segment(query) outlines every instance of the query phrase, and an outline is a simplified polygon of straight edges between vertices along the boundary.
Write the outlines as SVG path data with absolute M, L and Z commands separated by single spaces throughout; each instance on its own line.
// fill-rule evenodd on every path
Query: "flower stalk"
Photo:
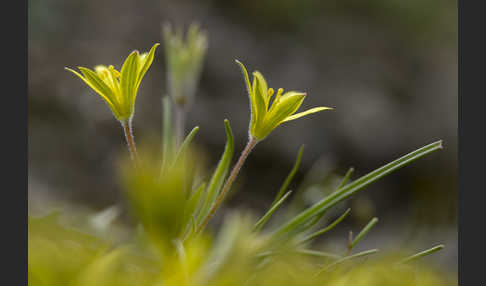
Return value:
M 236 60 L 242 71 L 244 78 L 250 101 L 250 106 L 251 116 L 249 130 L 249 140 L 246 146 L 232 170 L 215 202 L 207 215 L 195 233 L 198 233 L 203 230 L 218 208 L 232 185 L 249 154 L 258 142 L 266 138 L 276 127 L 285 122 L 294 120 L 307 115 L 325 110 L 330 110 L 330 107 L 317 107 L 295 114 L 301 105 L 307 93 L 292 91 L 284 93 L 283 89 L 279 88 L 271 105 L 272 98 L 275 93 L 273 89 L 268 87 L 267 83 L 262 74 L 256 70 L 253 74 L 253 83 L 250 82 L 248 73 L 244 65 L 240 61 Z
M 127 146 L 130 153 L 130 157 L 137 167 L 140 165 L 140 160 L 137 152 L 136 145 L 134 139 L 132 125 L 131 119 L 123 121 L 121 121 L 121 123 L 125 136 L 127 142 Z
M 202 231 L 208 223 L 219 207 L 223 201 L 224 197 L 231 187 L 248 156 L 259 141 L 253 137 L 251 135 L 246 146 L 242 152 L 237 162 L 234 166 L 228 178 L 223 186 L 222 190 L 218 196 L 209 213 L 196 231 L 197 234 Z
M 107 66 L 101 65 L 97 65 L 93 70 L 83 67 L 78 67 L 81 73 L 66 67 L 66 69 L 74 74 L 95 91 L 107 104 L 115 117 L 122 125 L 130 154 L 132 159 L 138 168 L 140 161 L 137 153 L 132 130 L 132 120 L 134 113 L 136 97 L 143 78 L 153 62 L 156 49 L 160 44 L 156 43 L 152 47 L 149 52 L 141 54 L 135 50 L 129 54 L 119 71 L 112 65 Z

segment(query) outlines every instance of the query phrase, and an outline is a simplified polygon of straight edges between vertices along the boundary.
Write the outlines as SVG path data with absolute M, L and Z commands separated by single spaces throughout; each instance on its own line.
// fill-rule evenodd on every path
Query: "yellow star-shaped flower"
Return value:
M 89 86 L 103 98 L 110 108 L 116 118 L 122 123 L 130 120 L 133 115 L 136 96 L 143 77 L 153 62 L 155 50 L 159 43 L 156 43 L 148 53 L 139 54 L 139 51 L 133 51 L 126 59 L 123 64 L 120 72 L 115 69 L 112 65 L 108 66 L 99 65 L 94 68 L 94 71 L 83 67 L 78 67 L 83 75 L 69 68 L 65 68 L 72 72 L 80 78 Z
M 257 71 L 253 72 L 253 82 L 251 85 L 246 67 L 240 61 L 236 60 L 242 70 L 249 94 L 251 111 L 251 116 L 249 132 L 250 136 L 259 141 L 264 139 L 277 127 L 281 124 L 310 114 L 325 110 L 334 109 L 329 107 L 316 107 L 300 113 L 294 114 L 300 107 L 307 93 L 293 91 L 284 92 L 283 88 L 279 88 L 270 106 L 270 101 L 275 92 L 272 88 L 268 88 L 267 84 L 262 74 Z

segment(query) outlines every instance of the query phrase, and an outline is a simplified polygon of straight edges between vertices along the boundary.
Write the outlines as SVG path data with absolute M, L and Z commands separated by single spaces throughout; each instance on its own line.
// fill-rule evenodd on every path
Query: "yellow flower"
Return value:
M 316 107 L 300 113 L 294 114 L 300 107 L 307 93 L 293 91 L 289 91 L 283 94 L 283 89 L 279 88 L 270 106 L 270 101 L 275 92 L 272 88 L 268 88 L 267 84 L 261 73 L 257 71 L 253 72 L 253 82 L 251 85 L 246 67 L 240 61 L 236 60 L 242 69 L 250 99 L 251 115 L 249 134 L 258 141 L 262 140 L 267 136 L 277 127 L 281 124 L 307 115 L 313 113 L 334 108 L 326 107 Z
M 139 51 L 134 51 L 128 56 L 123 64 L 120 73 L 111 65 L 107 67 L 102 65 L 95 66 L 94 71 L 83 67 L 78 67 L 82 75 L 72 69 L 66 67 L 66 69 L 72 72 L 80 78 L 104 99 L 112 111 L 115 117 L 122 123 L 130 120 L 133 115 L 136 96 L 139 87 L 143 77 L 153 62 L 155 50 L 159 43 L 156 43 L 148 53 L 139 54 Z

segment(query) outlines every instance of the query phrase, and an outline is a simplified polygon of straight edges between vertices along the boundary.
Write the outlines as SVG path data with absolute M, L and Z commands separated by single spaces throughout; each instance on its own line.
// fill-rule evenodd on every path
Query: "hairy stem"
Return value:
M 139 166 L 140 160 L 137 152 L 133 135 L 131 120 L 131 119 L 121 122 L 124 132 L 131 158 L 134 162 L 136 166 Z
M 233 168 L 221 191 L 216 200 L 209 213 L 201 224 L 196 232 L 197 233 L 203 230 L 218 208 L 221 204 L 227 192 L 228 192 L 236 178 L 246 159 L 252 150 L 258 142 L 255 138 L 251 137 L 250 138 L 246 146 L 242 152 L 237 162 Z

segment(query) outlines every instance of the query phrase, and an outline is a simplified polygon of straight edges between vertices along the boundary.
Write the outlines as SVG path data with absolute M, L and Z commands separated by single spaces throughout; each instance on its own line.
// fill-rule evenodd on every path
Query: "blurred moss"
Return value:
M 102 238 L 96 238 L 80 231 L 76 231 L 60 223 L 58 214 L 29 219 L 29 240 L 28 277 L 30 286 L 47 285 L 51 286 L 72 285 L 81 286 L 94 285 L 123 286 L 128 285 L 294 285 L 322 285 L 339 286 L 343 285 L 370 286 L 399 286 L 403 285 L 438 286 L 457 285 L 457 280 L 452 273 L 439 272 L 426 263 L 403 265 L 396 264 L 398 253 L 389 253 L 373 259 L 362 259 L 341 264 L 330 271 L 321 271 L 324 260 L 291 252 L 287 252 L 268 258 L 261 259 L 256 256 L 264 240 L 260 235 L 252 234 L 249 217 L 234 212 L 225 221 L 220 232 L 214 239 L 200 238 L 192 240 L 182 246 L 174 246 L 177 250 L 175 255 L 159 257 L 157 253 L 152 254 L 138 251 L 131 243 L 112 244 Z

